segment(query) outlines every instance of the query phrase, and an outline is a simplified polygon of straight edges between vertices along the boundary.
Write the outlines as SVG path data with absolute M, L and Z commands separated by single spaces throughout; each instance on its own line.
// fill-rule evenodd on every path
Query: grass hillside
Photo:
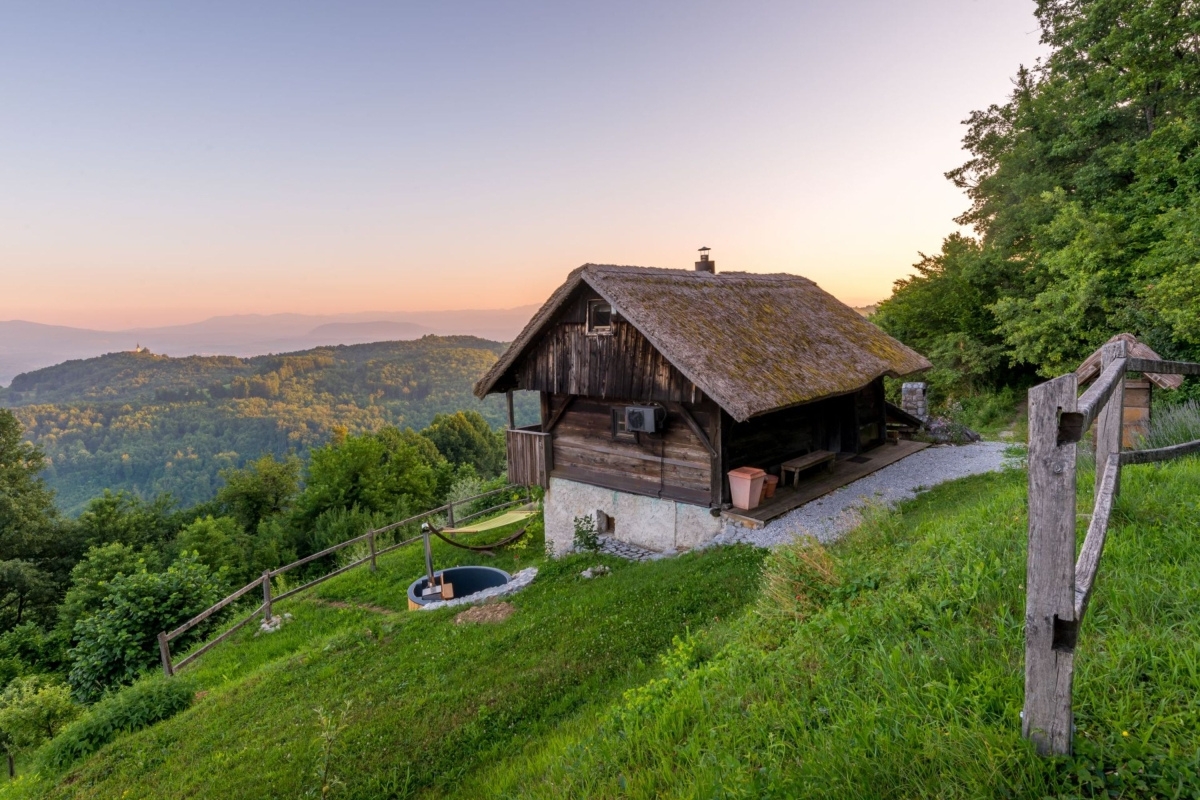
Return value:
M 934 489 L 895 512 L 880 514 L 832 549 L 785 547 L 766 558 L 745 548 L 724 548 L 650 564 L 610 563 L 613 575 L 585 582 L 576 573 L 596 559 L 578 556 L 548 564 L 533 586 L 513 599 L 515 615 L 498 624 L 454 624 L 455 611 L 402 612 L 402 588 L 420 569 L 415 551 L 397 555 L 376 575 L 354 572 L 285 607 L 297 617 L 277 635 L 255 638 L 249 632 L 202 660 L 190 679 L 200 694 L 190 710 L 118 741 L 68 770 L 22 779 L 0 797 L 294 797 L 318 790 L 314 769 L 329 764 L 329 797 L 632 797 L 1200 797 L 1200 549 L 1196 542 L 1200 463 L 1128 468 L 1091 610 L 1083 627 L 1076 660 L 1076 758 L 1037 759 L 1020 737 L 1025 543 L 1024 474 L 977 476 Z
M 329 764 L 334 796 L 376 798 L 445 791 L 473 771 L 518 752 L 526 742 L 550 735 L 564 721 L 618 701 L 621 692 L 657 674 L 657 657 L 677 637 L 735 614 L 753 597 L 763 554 L 745 547 L 705 555 L 639 565 L 603 557 L 578 556 L 544 565 L 534 585 L 510 599 L 516 612 L 502 624 L 454 624 L 459 608 L 432 612 L 407 612 L 406 586 L 423 571 L 421 551 L 413 546 L 383 558 L 378 574 L 361 569 L 321 585 L 311 596 L 278 604 L 277 611 L 295 615 L 278 633 L 255 637 L 251 628 L 202 658 L 181 676 L 200 696 L 185 713 L 120 740 L 65 774 L 19 781 L 7 796 L 296 798 L 321 785 L 313 773 L 321 762 L 321 714 L 329 715 L 337 732 Z M 544 543 L 532 540 L 524 550 L 486 562 L 511 570 L 526 566 Z M 438 545 L 436 557 L 439 567 L 472 560 L 464 551 Z M 577 573 L 598 561 L 610 565 L 611 575 L 586 582 Z
M 0 389 L 0 404 L 12 408 L 32 441 L 42 447 L 49 459 L 44 473 L 62 508 L 73 513 L 105 489 L 127 489 L 145 498 L 167 491 L 185 506 L 210 499 L 219 482 L 218 471 L 270 453 L 280 456 L 323 445 L 338 428 L 354 433 L 392 425 L 422 429 L 439 412 L 476 409 L 495 425 L 503 424 L 505 413 L 501 398 L 480 402 L 472 395 L 473 382 L 499 357 L 503 344 L 467 336 L 427 337 L 418 340 L 329 347 L 295 353 L 248 358 L 200 356 L 182 358 L 128 352 L 69 362 L 17 376 L 8 389 Z M 536 416 L 536 399 L 520 398 L 519 413 Z

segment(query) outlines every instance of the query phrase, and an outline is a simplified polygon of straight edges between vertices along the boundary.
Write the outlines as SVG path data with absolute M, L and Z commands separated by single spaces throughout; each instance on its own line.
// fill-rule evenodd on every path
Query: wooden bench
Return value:
M 824 450 L 818 450 L 787 461 L 781 464 L 781 483 L 786 485 L 789 471 L 794 474 L 793 486 L 798 486 L 800 473 L 812 467 L 826 463 L 828 470 L 832 471 L 835 465 L 836 453 Z

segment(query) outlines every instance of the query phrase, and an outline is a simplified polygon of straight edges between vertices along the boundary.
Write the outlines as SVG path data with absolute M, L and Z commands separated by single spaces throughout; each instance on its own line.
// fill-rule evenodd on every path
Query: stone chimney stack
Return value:
M 928 409 L 926 392 L 928 385 L 924 382 L 905 382 L 902 386 L 901 408 L 906 412 L 924 421 L 928 419 Z
M 715 274 L 715 261 L 709 260 L 709 254 L 710 248 L 706 246 L 699 248 L 700 256 L 700 260 L 695 263 L 695 270 L 699 272 L 706 272 Z

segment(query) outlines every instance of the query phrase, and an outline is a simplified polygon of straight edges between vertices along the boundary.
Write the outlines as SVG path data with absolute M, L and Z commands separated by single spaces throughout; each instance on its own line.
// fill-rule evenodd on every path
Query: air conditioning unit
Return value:
M 655 433 L 661 430 L 665 419 L 665 410 L 657 406 L 626 406 L 625 411 L 625 429 L 629 432 Z

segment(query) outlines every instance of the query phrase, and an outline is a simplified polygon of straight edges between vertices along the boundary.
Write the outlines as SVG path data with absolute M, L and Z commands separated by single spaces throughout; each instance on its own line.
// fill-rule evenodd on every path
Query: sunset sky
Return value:
M 1043 52 L 1029 0 L 915 0 L 911 2 L 386 2 L 27 3 L 7 5 L 0 29 L 0 318 L 108 328 L 188 322 L 216 314 L 512 307 L 541 301 L 573 267 L 588 261 L 690 268 L 697 247 L 711 245 L 719 269 L 802 273 L 856 306 L 883 298 L 923 251 L 935 251 L 967 201 L 942 175 L 963 161 L 961 122 L 971 110 L 1004 100 L 1018 67 Z

